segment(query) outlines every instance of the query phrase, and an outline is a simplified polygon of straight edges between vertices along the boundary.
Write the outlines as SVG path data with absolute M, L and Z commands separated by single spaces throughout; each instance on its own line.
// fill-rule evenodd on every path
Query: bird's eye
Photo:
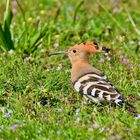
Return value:
M 73 49 L 73 53 L 76 53 L 78 51 L 74 50 Z
M 95 42 L 93 43 L 95 48 L 98 50 L 99 48 L 98 44 Z
M 99 47 L 98 45 L 97 45 L 94 46 L 98 51 Z

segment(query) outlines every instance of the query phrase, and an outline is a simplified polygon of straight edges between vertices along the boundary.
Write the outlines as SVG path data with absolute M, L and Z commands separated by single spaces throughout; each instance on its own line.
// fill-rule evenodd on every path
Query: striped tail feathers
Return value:
M 135 107 L 131 104 L 126 101 L 120 96 L 121 100 L 120 99 L 117 103 L 114 99 L 114 101 L 110 101 L 115 105 L 115 103 L 118 107 L 123 108 L 124 106 L 124 109 L 128 111 L 134 115 L 135 116 L 137 116 L 138 112 L 137 114 L 137 110 L 136 107 Z
M 136 107 L 135 107 L 126 101 L 124 101 L 125 107 L 125 109 L 129 111 L 131 113 L 136 117 L 138 115 Z

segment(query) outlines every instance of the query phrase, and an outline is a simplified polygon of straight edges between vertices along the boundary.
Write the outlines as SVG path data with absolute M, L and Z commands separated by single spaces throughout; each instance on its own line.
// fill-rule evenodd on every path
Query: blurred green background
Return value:
M 109 105 L 99 107 L 89 102 L 87 102 L 77 93 L 72 89 L 70 78 L 70 63 L 67 57 L 63 55 L 48 57 L 48 53 L 60 50 L 64 50 L 78 43 L 87 42 L 96 42 L 101 46 L 105 46 L 112 49 L 108 58 L 101 54 L 91 56 L 90 61 L 92 65 L 104 72 L 107 76 L 120 91 L 126 100 L 137 107 L 138 112 L 140 112 L 140 49 L 140 14 L 139 10 L 140 4 L 140 0 L 123 0 L 105 0 L 97 1 L 87 0 L 83 1 L 79 0 L 64 1 L 60 0 L 23 0 L 9 0 L 11 1 L 1 0 L 0 5 L 0 119 L 0 139 L 5 140 L 26 139 L 49 140 L 58 139 L 83 140 L 87 139 L 92 140 L 118 140 L 125 139 L 138 140 L 140 136 L 140 120 L 135 118 L 124 109 L 116 108 Z

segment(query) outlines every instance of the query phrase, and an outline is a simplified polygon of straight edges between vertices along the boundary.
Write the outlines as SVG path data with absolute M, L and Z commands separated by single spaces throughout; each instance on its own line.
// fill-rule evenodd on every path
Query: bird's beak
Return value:
M 103 47 L 102 46 L 101 52 L 106 53 L 107 53 L 111 50 L 109 48 Z
M 67 54 L 67 51 L 65 50 L 63 51 L 53 52 L 48 54 L 49 56 L 54 55 L 63 54 Z

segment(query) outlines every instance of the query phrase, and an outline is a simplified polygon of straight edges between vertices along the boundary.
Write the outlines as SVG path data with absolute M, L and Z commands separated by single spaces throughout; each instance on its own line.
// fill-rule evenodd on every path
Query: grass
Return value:
M 66 49 L 77 43 L 83 42 L 94 41 L 99 43 L 112 49 L 110 56 L 111 60 L 107 60 L 102 54 L 93 55 L 90 59 L 91 63 L 97 68 L 103 71 L 107 76 L 121 92 L 125 98 L 132 104 L 137 107 L 138 112 L 140 112 L 140 53 L 139 48 L 140 44 L 139 27 L 140 26 L 139 1 L 127 1 L 121 2 L 117 1 L 113 3 L 103 0 L 101 2 L 88 0 L 84 2 L 72 0 L 68 2 L 64 1 L 51 1 L 37 0 L 31 1 L 23 0 L 25 1 L 18 0 L 18 4 L 11 0 L 11 6 L 14 13 L 11 26 L 12 39 L 14 43 L 14 51 L 9 50 L 5 51 L 1 50 L 0 55 L 0 140 L 28 139 L 33 140 L 74 139 L 83 140 L 87 139 L 106 140 L 118 140 L 122 139 L 129 140 L 138 140 L 140 136 L 140 120 L 136 119 L 124 109 L 117 108 L 113 108 L 109 105 L 99 107 L 88 102 L 85 102 L 81 96 L 73 90 L 70 80 L 70 63 L 67 57 L 62 55 L 49 57 L 47 56 L 48 52 Z M 6 1 L 2 0 L 0 4 L 0 18 L 2 24 Z M 102 58 L 106 62 L 100 62 Z

